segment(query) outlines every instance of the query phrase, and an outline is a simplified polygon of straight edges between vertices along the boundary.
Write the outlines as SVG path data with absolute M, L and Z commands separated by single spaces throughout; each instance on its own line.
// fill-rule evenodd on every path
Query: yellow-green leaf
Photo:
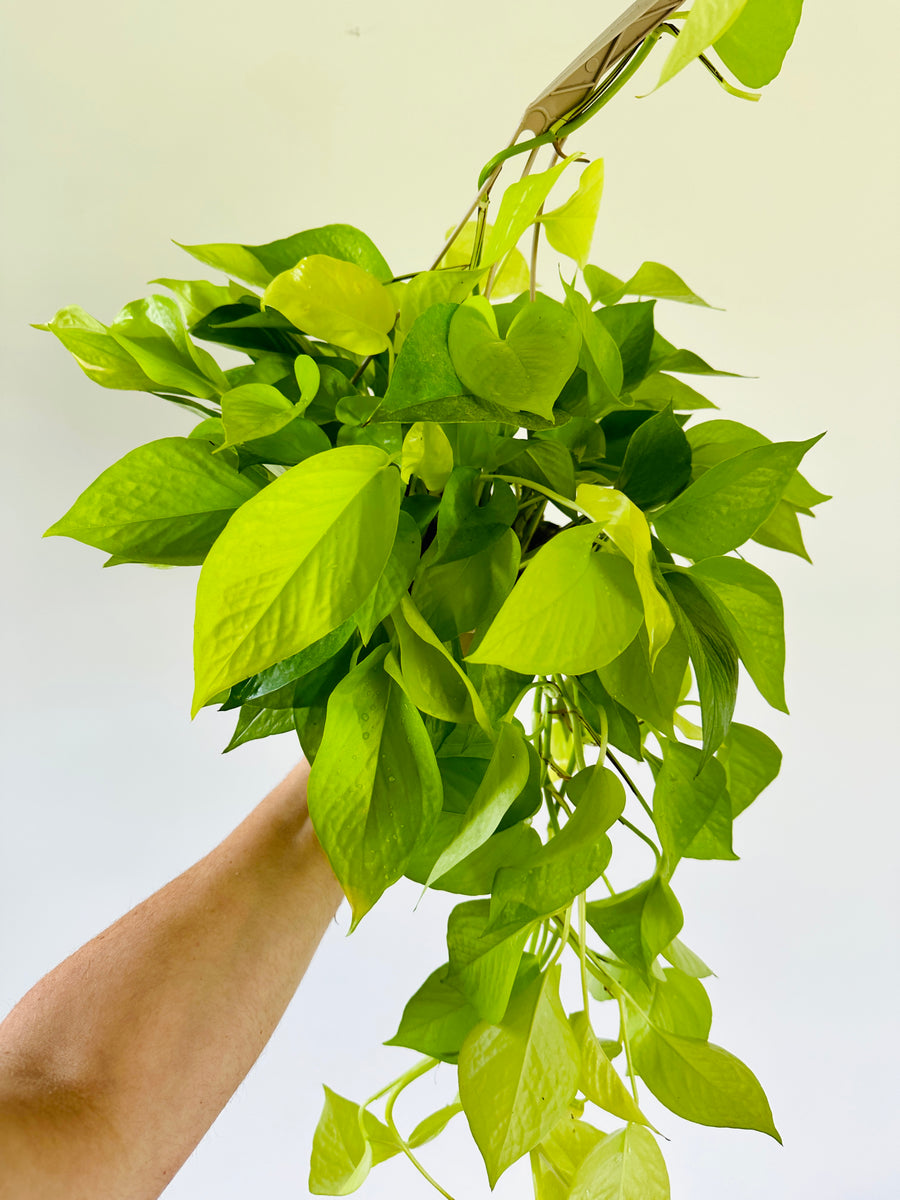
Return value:
M 549 242 L 555 249 L 576 261 L 582 269 L 587 263 L 599 211 L 604 181 L 604 163 L 602 159 L 597 159 L 586 166 L 575 191 L 562 205 L 548 213 L 541 215 L 538 219 L 543 226 Z

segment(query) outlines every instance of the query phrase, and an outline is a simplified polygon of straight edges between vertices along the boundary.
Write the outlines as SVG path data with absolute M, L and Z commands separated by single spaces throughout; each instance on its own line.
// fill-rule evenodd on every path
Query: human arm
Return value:
M 156 1200 L 226 1104 L 277 1026 L 343 896 L 313 832 L 305 803 L 309 764 L 301 762 L 218 847 L 55 968 L 28 992 L 0 1026 L 0 1200 Z

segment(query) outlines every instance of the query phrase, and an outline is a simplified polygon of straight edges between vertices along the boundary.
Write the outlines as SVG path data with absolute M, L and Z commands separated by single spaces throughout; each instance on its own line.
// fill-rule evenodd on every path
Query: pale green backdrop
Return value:
M 103 468 L 137 443 L 189 429 L 187 416 L 151 397 L 104 391 L 87 382 L 57 343 L 27 326 L 76 301 L 105 321 L 155 277 L 192 275 L 191 262 L 169 241 L 264 241 L 333 220 L 357 223 L 379 243 L 397 273 L 424 267 L 471 196 L 479 165 L 508 139 L 524 106 L 619 10 L 619 2 L 526 5 L 500 0 L 287 3 L 283 0 L 65 4 L 52 0 L 7 14 L 0 74 L 4 94 L 3 345 L 3 789 L 0 849 L 0 1010 L 5 1011 L 45 970 L 213 846 L 295 759 L 289 738 L 220 756 L 231 721 L 208 710 L 189 724 L 193 570 L 100 569 L 101 553 L 40 534 Z M 781 580 L 788 612 L 790 720 L 766 710 L 747 683 L 740 711 L 771 733 L 786 751 L 782 777 L 735 829 L 740 864 L 685 863 L 681 893 L 690 941 L 715 968 L 713 1037 L 744 1057 L 766 1084 L 786 1147 L 751 1133 L 702 1129 L 664 1116 L 675 1200 L 888 1200 L 896 1194 L 897 800 L 889 746 L 897 726 L 896 649 L 897 305 L 896 6 L 812 0 L 784 75 L 757 106 L 730 100 L 696 69 L 645 101 L 630 98 L 653 83 L 653 66 L 577 138 L 586 153 L 606 158 L 607 185 L 593 260 L 624 276 L 646 258 L 668 263 L 725 313 L 669 308 L 660 325 L 714 362 L 759 378 L 716 384 L 724 414 L 790 440 L 829 430 L 803 469 L 836 500 L 822 508 L 806 539 L 817 567 L 762 551 L 754 557 Z M 384 1049 L 406 997 L 438 962 L 445 907 L 435 898 L 411 915 L 416 889 L 396 889 L 350 940 L 332 930 L 278 1034 L 242 1089 L 166 1194 L 176 1200 L 302 1197 L 322 1080 L 360 1099 L 403 1068 L 405 1052 Z M 423 1156 L 459 1197 L 486 1196 L 483 1170 L 457 1119 L 455 1136 Z M 376 1200 L 424 1194 L 403 1160 L 378 1168 L 361 1195 Z M 524 1173 L 512 1170 L 495 1192 L 503 1200 L 529 1195 Z

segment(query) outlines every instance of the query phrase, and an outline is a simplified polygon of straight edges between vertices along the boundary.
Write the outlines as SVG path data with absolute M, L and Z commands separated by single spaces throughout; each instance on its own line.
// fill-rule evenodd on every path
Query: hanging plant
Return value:
M 103 387 L 160 395 L 202 418 L 190 433 L 139 446 L 103 473 L 47 533 L 75 538 L 110 555 L 105 564 L 202 565 L 196 598 L 194 713 L 209 704 L 238 714 L 229 750 L 255 738 L 294 733 L 312 765 L 308 800 L 314 828 L 351 905 L 353 928 L 399 878 L 460 896 L 432 970 L 406 1006 L 390 1043 L 425 1056 L 364 1105 L 328 1090 L 313 1145 L 310 1191 L 329 1196 L 355 1191 L 373 1165 L 401 1152 L 436 1186 L 415 1152 L 463 1112 L 492 1186 L 517 1159 L 530 1154 L 536 1198 L 663 1200 L 669 1181 L 641 1089 L 688 1121 L 778 1134 L 762 1085 L 741 1059 L 710 1041 L 709 967 L 680 938 L 685 917 L 672 886 L 682 858 L 733 860 L 733 822 L 778 774 L 781 752 L 763 732 L 733 720 L 740 663 L 769 705 L 785 710 L 783 608 L 777 584 L 738 550 L 754 543 L 806 557 L 799 520 L 825 499 L 797 469 L 818 437 L 780 443 L 737 421 L 708 417 L 715 405 L 685 380 L 727 375 L 656 330 L 658 301 L 706 304 L 672 269 L 646 261 L 625 281 L 587 262 L 603 184 L 603 163 L 565 152 L 562 144 L 620 89 L 667 33 L 676 35 L 659 83 L 698 59 L 730 93 L 743 93 L 705 54 L 710 47 L 743 87 L 764 87 L 778 72 L 800 16 L 801 0 L 697 0 L 686 17 L 671 0 L 640 0 L 531 105 L 512 143 L 484 167 L 474 203 L 429 268 L 397 277 L 365 233 L 336 223 L 261 245 L 192 245 L 183 249 L 228 281 L 157 279 L 170 293 L 130 302 L 108 327 L 73 306 L 45 325 Z M 392 1115 L 398 1095 L 440 1062 L 458 1067 L 459 1099 L 402 1136 Z M 540 236 L 577 267 L 555 298 L 536 290 Z M 646 852 L 645 870 L 622 886 L 615 849 L 635 838 Z M 579 980 L 580 1008 L 567 1014 L 559 996 L 563 968 Z M 524 153 L 525 172 L 494 201 L 500 168 Z M 243 352 L 248 362 L 225 370 L 200 342 Z M 546 145 L 555 162 L 535 172 L 536 155 Z

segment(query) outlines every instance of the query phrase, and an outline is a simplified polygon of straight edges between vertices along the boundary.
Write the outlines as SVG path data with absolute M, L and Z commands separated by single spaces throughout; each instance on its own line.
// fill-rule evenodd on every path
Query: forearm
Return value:
M 51 1200 L 103 1195 L 111 1200 L 149 1200 L 159 1194 L 212 1123 L 259 1054 L 283 1014 L 342 895 L 311 829 L 306 811 L 307 764 L 303 763 L 215 850 L 77 952 L 37 984 L 0 1027 L 0 1129 L 3 1109 L 18 1109 L 36 1130 L 52 1126 L 48 1154 L 60 1156 L 59 1190 L 33 1194 Z M 43 1103 L 53 1110 L 45 1120 Z M 0 1172 L 0 1197 L 6 1197 Z

